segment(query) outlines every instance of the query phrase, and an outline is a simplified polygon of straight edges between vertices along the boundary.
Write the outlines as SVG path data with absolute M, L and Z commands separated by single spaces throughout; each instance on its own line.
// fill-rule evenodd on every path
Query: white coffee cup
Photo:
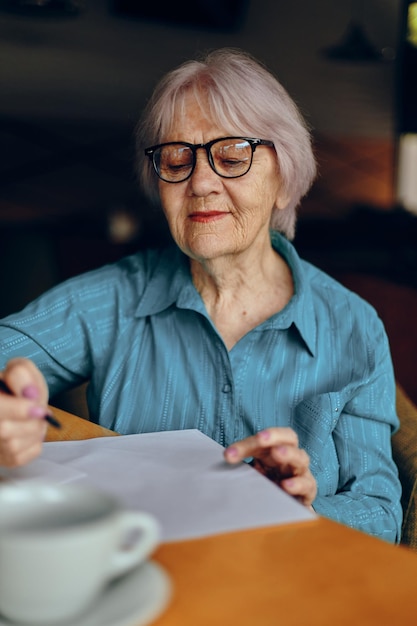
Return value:
M 115 497 L 86 486 L 34 484 L 6 485 L 0 487 L 0 613 L 9 619 L 20 623 L 45 626 L 72 619 L 87 609 L 105 588 L 107 583 L 138 565 L 146 559 L 158 544 L 160 533 L 159 525 L 153 516 L 145 513 L 125 510 Z

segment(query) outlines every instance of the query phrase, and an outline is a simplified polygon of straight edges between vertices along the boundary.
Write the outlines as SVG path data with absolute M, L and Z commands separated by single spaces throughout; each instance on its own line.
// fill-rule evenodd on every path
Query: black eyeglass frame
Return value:
M 229 179 L 242 177 L 248 173 L 252 165 L 254 152 L 259 145 L 274 147 L 274 143 L 270 140 L 266 140 L 257 138 L 242 137 L 236 136 L 229 136 L 214 139 L 204 144 L 192 144 L 187 142 L 181 141 L 168 142 L 159 144 L 149 147 L 144 150 L 145 155 L 149 158 L 158 177 L 165 182 L 173 184 L 184 182 L 192 176 L 196 165 L 197 160 L 196 153 L 198 149 L 205 149 L 210 167 L 220 177 Z M 220 173 L 216 170 L 211 151 L 212 146 L 217 143 L 226 140 L 242 140 L 248 142 L 251 147 L 251 159 L 248 169 L 244 173 L 233 176 L 228 176 Z M 184 179 L 172 181 L 162 177 L 158 170 L 155 160 L 155 154 L 156 150 L 168 145 L 178 145 L 187 147 L 191 150 L 193 157 L 193 162 L 190 171 Z

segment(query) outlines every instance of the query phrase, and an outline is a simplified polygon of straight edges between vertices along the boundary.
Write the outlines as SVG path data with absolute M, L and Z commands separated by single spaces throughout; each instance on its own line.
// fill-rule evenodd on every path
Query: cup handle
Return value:
M 160 539 L 160 526 L 156 519 L 152 516 L 146 513 L 142 513 L 131 511 L 124 511 L 120 516 L 119 539 L 123 541 L 130 532 L 140 531 L 140 535 L 132 545 L 126 548 L 120 547 L 116 550 L 110 565 L 109 578 L 116 577 L 124 573 L 143 562 L 146 558 L 155 548 L 158 544 Z

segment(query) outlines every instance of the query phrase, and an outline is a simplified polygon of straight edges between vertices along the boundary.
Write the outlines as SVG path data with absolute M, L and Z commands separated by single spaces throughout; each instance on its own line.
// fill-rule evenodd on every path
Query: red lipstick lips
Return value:
M 190 213 L 189 217 L 192 221 L 199 222 L 207 222 L 214 221 L 228 214 L 221 211 L 201 211 L 200 212 Z

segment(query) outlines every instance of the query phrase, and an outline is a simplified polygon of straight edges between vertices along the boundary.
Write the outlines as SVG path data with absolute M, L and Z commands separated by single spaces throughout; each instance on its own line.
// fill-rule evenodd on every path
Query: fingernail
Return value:
M 270 437 L 270 432 L 268 430 L 264 430 L 259 432 L 259 437 L 264 440 L 268 440 Z
M 22 396 L 28 399 L 37 399 L 39 396 L 39 391 L 37 387 L 35 385 L 31 384 L 32 385 L 27 385 L 22 391 Z
M 284 456 L 287 455 L 288 451 L 288 448 L 285 446 L 278 446 L 276 449 L 280 455 Z
M 238 451 L 235 447 L 231 446 L 232 447 L 227 448 L 226 453 L 227 456 L 231 457 L 235 457 L 238 455 Z
M 34 406 L 30 408 L 28 413 L 29 417 L 36 418 L 43 418 L 46 416 L 47 412 L 43 407 L 38 406 Z

